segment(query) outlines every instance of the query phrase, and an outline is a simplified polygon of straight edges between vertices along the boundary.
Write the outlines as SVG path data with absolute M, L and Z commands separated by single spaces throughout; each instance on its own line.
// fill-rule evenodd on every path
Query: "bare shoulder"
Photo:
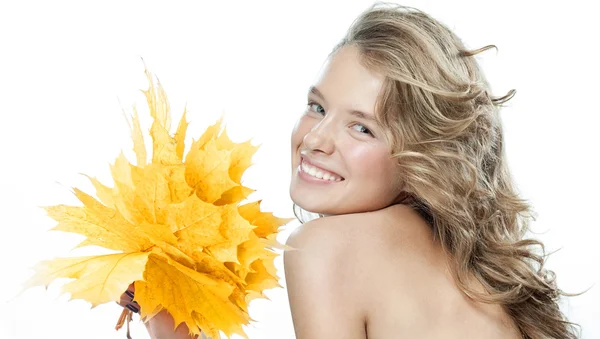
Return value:
M 390 234 L 385 235 L 385 224 L 393 221 L 387 210 L 374 212 L 325 217 L 308 222 L 300 226 L 291 234 L 286 243 L 294 249 L 284 252 L 284 265 L 286 281 L 292 316 L 297 338 L 337 338 L 360 339 L 367 338 L 366 326 L 368 315 L 368 305 L 372 298 L 371 291 L 374 286 L 370 282 L 373 278 L 371 269 L 375 263 L 381 264 L 384 252 L 391 248 Z
M 309 289 L 321 289 L 317 292 L 319 296 L 312 309 L 328 302 L 335 303 L 342 311 L 351 313 L 343 319 L 354 319 L 358 322 L 363 321 L 369 338 L 382 338 L 397 337 L 400 332 L 406 337 L 451 338 L 469 337 L 477 333 L 489 338 L 513 338 L 514 332 L 500 307 L 477 304 L 465 297 L 457 287 L 448 268 L 448 257 L 435 237 L 431 228 L 419 214 L 407 206 L 395 205 L 378 211 L 320 218 L 301 225 L 290 235 L 287 244 L 296 249 L 285 253 L 285 267 L 291 300 L 305 298 Z
M 359 312 L 365 313 L 377 297 L 365 291 L 374 291 L 391 278 L 395 279 L 395 288 L 410 294 L 410 286 L 418 278 L 412 270 L 421 266 L 423 262 L 439 260 L 439 254 L 433 242 L 433 235 L 430 228 L 418 214 L 407 206 L 395 205 L 378 211 L 325 217 L 313 220 L 298 227 L 288 238 L 287 244 L 294 249 L 284 253 L 284 265 L 287 279 L 308 281 L 316 275 L 321 283 L 326 282 L 335 288 L 335 293 L 343 293 L 354 296 L 349 299 L 350 307 L 359 308 Z M 402 279 L 393 276 L 402 271 L 406 273 L 397 275 Z
M 355 247 L 375 246 L 380 249 L 383 242 L 395 245 L 399 240 L 417 237 L 428 237 L 428 233 L 432 235 L 429 228 L 421 217 L 409 207 L 402 205 L 394 205 L 387 208 L 371 212 L 349 214 L 319 218 L 301 225 L 288 238 L 287 244 L 293 247 L 314 248 L 321 246 L 333 247 L 338 250 L 342 250 L 347 247 L 357 248 Z

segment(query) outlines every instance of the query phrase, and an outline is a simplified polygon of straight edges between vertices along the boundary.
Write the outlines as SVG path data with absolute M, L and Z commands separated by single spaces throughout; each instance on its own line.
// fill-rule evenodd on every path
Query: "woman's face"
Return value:
M 291 139 L 292 153 L 292 174 L 290 192 L 293 202 L 307 211 L 329 215 L 371 211 L 386 207 L 394 203 L 400 192 L 399 172 L 396 163 L 390 156 L 390 148 L 384 136 L 385 129 L 375 122 L 375 104 L 383 85 L 384 77 L 367 69 L 360 64 L 358 50 L 353 46 L 345 46 L 336 52 L 327 62 L 309 91 L 307 109 L 300 118 L 293 130 Z

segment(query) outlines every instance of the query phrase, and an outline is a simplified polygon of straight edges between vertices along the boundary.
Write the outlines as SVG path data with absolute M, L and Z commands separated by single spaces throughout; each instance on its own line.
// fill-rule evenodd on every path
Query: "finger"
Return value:
M 120 296 L 120 303 L 126 303 L 131 302 L 134 297 L 135 289 L 134 283 L 131 283 L 127 288 L 125 292 Z
M 121 306 L 125 307 L 125 305 L 129 304 L 133 300 L 125 298 L 121 298 L 119 302 L 118 302 Z
M 133 298 L 128 294 L 127 293 L 123 293 L 120 297 L 120 299 L 118 303 L 119 304 L 124 307 L 125 307 L 125 305 L 133 302 Z
M 118 302 L 116 303 L 123 307 L 128 309 L 136 313 L 138 313 L 140 308 L 139 304 L 135 301 L 133 301 L 127 297 L 124 298 L 123 298 Z
M 138 313 L 139 312 L 139 308 L 130 303 L 130 304 L 125 305 L 125 309 L 126 308 L 130 310 L 135 313 Z
M 135 296 L 135 287 L 134 283 L 131 283 L 128 287 L 126 291 L 120 296 L 120 299 L 117 303 L 121 306 L 128 309 L 133 312 L 138 313 L 140 308 L 139 304 L 135 301 L 133 300 Z

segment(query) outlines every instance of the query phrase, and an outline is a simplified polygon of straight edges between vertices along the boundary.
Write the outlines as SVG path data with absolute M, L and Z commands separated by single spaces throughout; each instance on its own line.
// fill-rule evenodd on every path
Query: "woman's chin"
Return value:
M 320 199 L 311 199 L 307 196 L 295 197 L 292 192 L 291 199 L 294 204 L 303 210 L 311 213 L 327 215 L 331 215 L 333 211 L 322 203 L 319 202 Z
M 299 180 L 297 181 L 292 181 L 289 192 L 290 197 L 294 204 L 308 212 L 325 215 L 333 215 L 342 214 L 345 212 L 339 208 L 346 205 L 339 202 L 341 197 L 339 195 L 340 192 L 335 190 L 317 189 Z
M 299 208 L 300 208 L 305 211 L 311 213 L 315 213 L 320 214 L 320 210 L 317 206 L 317 208 L 311 204 L 307 204 L 304 200 L 303 202 L 304 199 L 300 199 L 300 201 L 295 199 L 292 199 L 293 203 Z

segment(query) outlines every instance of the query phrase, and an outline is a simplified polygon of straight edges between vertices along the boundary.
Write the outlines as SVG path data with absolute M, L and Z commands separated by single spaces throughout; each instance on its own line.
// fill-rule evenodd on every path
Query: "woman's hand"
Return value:
M 133 300 L 135 291 L 135 287 L 133 283 L 128 286 L 128 287 L 126 291 L 121 295 L 119 305 L 120 305 L 126 308 L 135 313 L 139 313 L 140 307 L 138 303 L 134 301 Z
M 199 336 L 189 334 L 189 329 L 185 323 L 181 323 L 174 331 L 174 321 L 171 315 L 164 309 L 149 320 L 145 322 L 145 325 L 151 338 L 154 339 L 195 339 Z M 135 313 L 139 313 L 140 306 L 137 302 L 133 301 L 135 292 L 136 291 L 133 282 L 121 296 L 119 304 L 120 305 Z

